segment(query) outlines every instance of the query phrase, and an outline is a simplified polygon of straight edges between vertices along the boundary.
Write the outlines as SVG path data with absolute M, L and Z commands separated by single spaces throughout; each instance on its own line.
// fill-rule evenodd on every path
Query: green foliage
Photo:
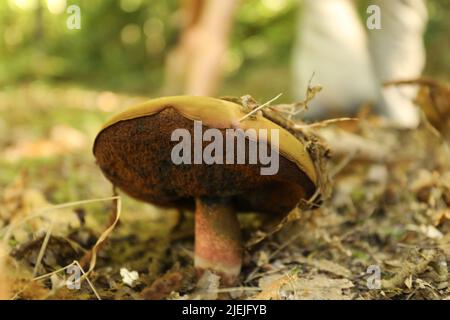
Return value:
M 163 68 L 166 55 L 176 43 L 180 30 L 180 15 L 178 0 L 155 1 L 131 0 L 59 0 L 67 5 L 78 5 L 81 10 L 81 30 L 69 30 L 65 23 L 70 14 L 63 8 L 50 10 L 48 2 L 58 3 L 58 0 L 31 0 L 23 1 L 9 0 L 0 2 L 0 85 L 4 86 L 37 80 L 53 83 L 74 82 L 89 87 L 147 94 L 157 91 L 163 82 Z M 249 0 L 241 2 L 235 18 L 235 23 L 229 49 L 226 56 L 225 71 L 228 80 L 225 84 L 224 91 L 233 91 L 233 84 L 249 79 L 254 82 L 255 87 L 264 93 L 264 85 L 253 73 L 276 74 L 286 79 L 275 84 L 275 88 L 288 85 L 290 53 L 295 35 L 298 0 Z M 426 37 L 429 59 L 426 72 L 445 78 L 450 74 L 449 44 L 448 40 L 450 5 L 446 0 L 428 1 L 430 12 L 430 22 Z M 21 8 L 17 3 L 28 3 L 32 8 Z M 362 0 L 359 4 L 361 15 L 364 15 L 364 5 Z

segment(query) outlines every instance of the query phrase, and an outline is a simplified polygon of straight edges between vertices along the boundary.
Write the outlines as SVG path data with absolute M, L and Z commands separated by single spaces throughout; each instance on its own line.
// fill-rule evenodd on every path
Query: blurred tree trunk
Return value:
M 184 24 L 178 45 L 169 54 L 166 63 L 166 79 L 165 94 L 171 95 L 176 94 L 204 95 L 209 96 L 215 94 L 221 75 L 221 61 L 226 50 L 228 43 L 229 34 L 232 26 L 233 16 L 237 4 L 237 0 L 218 1 L 192 0 L 183 0 L 182 5 Z
M 43 8 L 42 4 L 38 1 L 37 7 L 34 13 L 34 25 L 35 25 L 33 33 L 33 38 L 34 42 L 36 45 L 40 45 L 40 43 L 43 37 Z

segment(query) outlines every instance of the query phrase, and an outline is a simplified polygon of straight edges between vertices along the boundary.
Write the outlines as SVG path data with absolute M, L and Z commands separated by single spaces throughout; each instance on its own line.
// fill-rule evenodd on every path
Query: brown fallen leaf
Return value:
M 307 264 L 316 268 L 322 271 L 328 272 L 345 278 L 349 278 L 351 275 L 351 271 L 345 267 L 338 264 L 334 262 L 329 260 L 319 259 L 318 260 L 310 259 L 302 257 L 300 257 L 296 259 L 296 260 L 301 263 Z
M 142 290 L 140 295 L 143 299 L 150 300 L 161 300 L 165 299 L 169 297 L 171 293 L 179 291 L 191 280 L 192 276 L 191 272 L 187 271 L 184 272 L 179 270 L 171 270 L 166 273 L 157 279 L 148 287 Z
M 260 289 L 261 287 L 261 292 L 256 295 L 251 299 L 255 300 L 282 300 L 281 290 L 287 285 L 294 283 L 298 280 L 297 274 L 293 273 L 289 273 L 284 275 L 273 275 L 264 277 L 260 279 L 259 283 Z
M 353 294 L 348 294 L 344 291 L 353 287 L 354 287 L 353 283 L 349 280 L 345 279 L 332 279 L 321 275 L 317 275 L 309 279 L 300 279 L 297 284 L 295 294 L 293 298 L 297 300 L 305 300 L 303 299 L 312 300 L 349 300 L 353 298 Z
M 314 275 L 308 278 L 301 278 L 296 275 L 289 274 L 284 276 L 276 275 L 265 277 L 260 280 L 260 287 L 262 292 L 253 297 L 253 299 L 274 300 L 286 299 L 299 300 L 348 300 L 353 298 L 353 295 L 345 293 L 345 290 L 352 288 L 354 285 L 349 279 L 335 279 L 329 278 L 323 275 Z

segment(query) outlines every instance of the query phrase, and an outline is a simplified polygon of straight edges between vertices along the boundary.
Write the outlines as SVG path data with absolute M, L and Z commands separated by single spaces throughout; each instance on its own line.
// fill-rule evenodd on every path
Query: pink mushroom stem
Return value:
M 240 226 L 235 212 L 232 206 L 226 199 L 220 198 L 196 198 L 195 225 L 195 259 L 194 264 L 200 275 L 206 270 L 210 270 L 215 273 L 221 276 L 222 283 L 226 285 L 233 285 L 236 281 L 239 275 L 241 268 L 243 251 L 242 247 Z

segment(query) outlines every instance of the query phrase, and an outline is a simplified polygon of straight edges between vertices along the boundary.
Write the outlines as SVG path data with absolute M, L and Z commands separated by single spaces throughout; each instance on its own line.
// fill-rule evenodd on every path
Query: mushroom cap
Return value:
M 289 131 L 260 115 L 240 121 L 245 114 L 241 105 L 224 100 L 208 97 L 186 96 L 175 96 L 155 99 L 133 106 L 114 116 L 105 124 L 95 139 L 93 151 L 99 166 L 106 177 L 115 185 L 134 198 L 165 207 L 193 207 L 195 198 L 202 197 L 231 198 L 237 210 L 276 213 L 286 213 L 293 209 L 302 199 L 307 199 L 313 195 L 317 188 L 318 178 L 313 162 L 302 141 L 293 136 Z M 271 143 L 271 129 L 279 129 L 279 171 L 273 175 L 261 175 L 260 170 L 264 166 L 259 161 L 255 164 L 248 164 L 249 139 L 246 139 L 246 164 L 204 164 L 173 164 L 171 157 L 172 148 L 180 142 L 171 140 L 172 131 L 183 128 L 190 132 L 192 141 L 194 141 L 194 120 L 202 121 L 203 127 L 202 134 L 209 128 L 219 129 L 223 136 L 224 146 L 223 155 L 226 154 L 225 145 L 226 129 L 257 129 L 267 129 L 267 143 Z M 202 142 L 204 148 L 211 142 Z M 250 139 L 263 139 L 257 135 Z M 238 152 L 235 146 L 235 157 Z

